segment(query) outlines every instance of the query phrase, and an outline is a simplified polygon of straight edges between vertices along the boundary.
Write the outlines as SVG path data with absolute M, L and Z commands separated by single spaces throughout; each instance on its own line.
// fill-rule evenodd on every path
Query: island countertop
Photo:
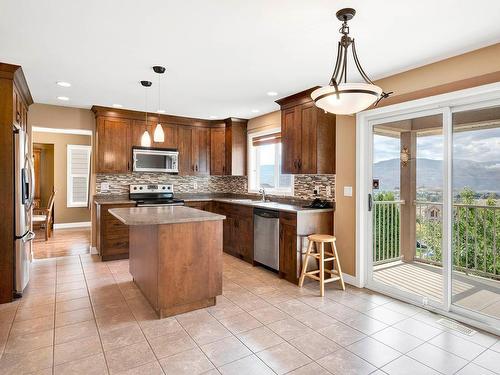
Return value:
M 119 220 L 126 225 L 157 225 L 195 222 L 223 220 L 227 217 L 217 214 L 183 206 L 161 206 L 159 207 L 140 207 L 118 208 L 109 209 L 108 211 Z

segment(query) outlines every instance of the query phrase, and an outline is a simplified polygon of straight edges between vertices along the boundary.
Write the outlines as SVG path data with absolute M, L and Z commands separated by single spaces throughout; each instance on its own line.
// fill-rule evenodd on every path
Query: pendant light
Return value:
M 314 101 L 316 106 L 322 109 L 326 112 L 337 114 L 352 114 L 364 110 L 374 103 L 377 105 L 380 100 L 388 97 L 392 92 L 386 93 L 379 87 L 374 84 L 364 71 L 357 56 L 354 38 L 349 38 L 349 27 L 347 22 L 353 18 L 356 12 L 351 8 L 345 8 L 340 10 L 336 13 L 336 17 L 343 23 L 339 31 L 342 35 L 338 45 L 336 63 L 329 85 L 317 89 L 312 92 L 311 96 Z M 352 52 L 356 68 L 364 81 L 363 83 L 347 83 L 347 71 L 348 49 L 352 45 Z
M 157 110 L 158 116 L 158 122 L 154 131 L 154 133 L 153 138 L 154 142 L 164 142 L 164 133 L 163 129 L 161 125 L 161 115 L 160 108 L 161 102 L 160 79 L 161 75 L 166 71 L 165 67 L 159 66 L 153 66 L 153 68 L 154 72 L 158 74 L 158 112 Z
M 148 81 L 141 81 L 141 85 L 145 88 L 145 104 L 146 120 L 145 118 L 146 129 L 142 135 L 141 140 L 141 146 L 144 147 L 150 147 L 151 145 L 151 138 L 149 133 L 147 129 L 148 123 L 148 116 L 147 95 L 147 88 L 149 88 L 152 84 L 152 82 Z

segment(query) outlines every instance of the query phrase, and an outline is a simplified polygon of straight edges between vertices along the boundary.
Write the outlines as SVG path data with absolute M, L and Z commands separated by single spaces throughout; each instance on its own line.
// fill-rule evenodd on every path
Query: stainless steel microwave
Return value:
M 133 171 L 140 172 L 155 172 L 178 173 L 178 162 L 179 152 L 171 149 L 150 148 L 142 147 L 133 147 Z

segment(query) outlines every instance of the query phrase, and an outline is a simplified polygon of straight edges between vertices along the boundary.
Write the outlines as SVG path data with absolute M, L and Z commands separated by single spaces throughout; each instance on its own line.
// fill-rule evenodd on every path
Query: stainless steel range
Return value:
M 185 205 L 183 200 L 174 198 L 173 185 L 171 184 L 141 184 L 137 185 L 130 185 L 129 190 L 129 199 L 136 201 L 136 206 L 141 207 L 168 206 L 169 205 Z

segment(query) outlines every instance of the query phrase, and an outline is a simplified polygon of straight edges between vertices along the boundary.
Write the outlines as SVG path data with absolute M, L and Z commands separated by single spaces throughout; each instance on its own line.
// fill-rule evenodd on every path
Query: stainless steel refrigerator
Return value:
M 22 128 L 14 127 L 14 137 L 15 153 L 14 162 L 15 173 L 14 177 L 15 191 L 15 260 L 14 264 L 15 270 L 15 293 L 19 298 L 29 281 L 31 255 L 30 241 L 35 237 L 34 233 L 31 229 L 31 216 L 34 193 L 34 176 L 33 161 L 29 151 L 28 137 L 26 133 Z

